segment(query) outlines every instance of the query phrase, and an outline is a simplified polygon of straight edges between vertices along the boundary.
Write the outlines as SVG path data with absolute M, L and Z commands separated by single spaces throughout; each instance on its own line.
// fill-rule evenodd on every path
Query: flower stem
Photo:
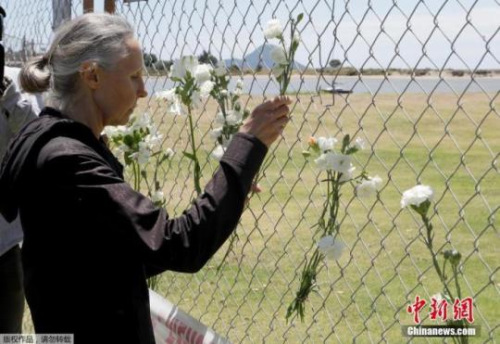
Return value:
M 453 295 L 450 290 L 448 286 L 443 272 L 440 267 L 436 257 L 436 253 L 434 252 L 432 240 L 432 225 L 426 215 L 421 215 L 424 225 L 426 229 L 426 233 L 427 237 L 425 241 L 427 247 L 431 255 L 434 267 L 442 283 L 444 288 L 448 294 L 451 299 L 453 299 Z
M 190 138 L 192 150 L 192 158 L 194 165 L 194 186 L 198 196 L 201 194 L 200 180 L 201 174 L 201 170 L 197 156 L 197 151 L 195 142 L 194 127 L 193 123 L 191 110 L 191 106 L 188 106 L 188 117 L 190 129 Z

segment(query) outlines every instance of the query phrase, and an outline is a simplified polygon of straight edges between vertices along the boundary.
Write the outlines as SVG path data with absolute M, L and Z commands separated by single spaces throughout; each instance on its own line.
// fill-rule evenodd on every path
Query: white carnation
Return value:
M 207 98 L 210 94 L 211 90 L 212 91 L 215 84 L 215 83 L 209 80 L 204 82 L 203 83 L 200 87 L 200 94 L 202 98 Z
M 219 62 L 217 66 L 214 70 L 214 74 L 218 77 L 222 77 L 226 75 L 227 74 L 227 70 L 224 63 L 223 62 Z
M 175 78 L 184 79 L 189 72 L 194 78 L 194 74 L 198 65 L 198 59 L 194 56 L 190 55 L 188 56 L 184 56 L 177 60 L 173 63 L 170 69 L 170 76 Z
M 355 167 L 351 164 L 350 168 L 347 171 L 347 172 L 342 173 L 342 174 L 339 179 L 339 182 L 346 182 L 352 179 L 353 178 L 353 174 L 356 169 L 356 167 Z
M 338 141 L 336 138 L 330 137 L 329 138 L 323 137 L 318 137 L 316 140 L 316 142 L 321 152 L 332 151 L 335 145 Z
M 265 37 L 265 38 L 269 39 L 278 38 L 282 37 L 283 32 L 283 28 L 280 21 L 277 19 L 273 19 L 268 22 L 266 27 L 263 32 Z
M 151 198 L 152 202 L 156 204 L 160 204 L 164 202 L 164 193 L 160 190 L 156 190 L 151 196 Z
M 164 155 L 165 153 L 165 155 L 168 159 L 172 158 L 175 154 L 175 153 L 171 148 L 167 148 L 165 151 Z
M 328 152 L 323 154 L 315 160 L 315 162 L 320 170 L 332 170 L 341 173 L 349 173 L 351 166 L 351 159 L 349 155 L 340 154 L 331 152 Z
M 357 137 L 359 138 L 356 138 L 354 145 L 354 147 L 358 149 L 359 150 L 363 150 L 365 147 L 365 141 L 361 138 Z
M 218 161 L 220 161 L 225 152 L 226 148 L 225 148 L 221 145 L 217 145 L 215 149 L 212 151 L 211 156 Z
M 287 59 L 286 54 L 282 47 L 276 47 L 272 49 L 270 53 L 271 59 L 276 63 L 280 65 L 285 65 L 288 63 Z
M 223 131 L 223 127 L 222 127 L 214 129 L 210 133 L 210 137 L 215 140 L 216 140 L 221 136 Z
M 355 190 L 358 197 L 366 197 L 371 196 L 376 194 L 382 184 L 382 179 L 378 176 L 374 176 L 376 177 L 370 177 L 366 180 L 365 180 L 357 186 Z
M 293 42 L 296 43 L 300 43 L 301 39 L 301 38 L 298 32 L 294 32 L 293 38 Z
M 428 200 L 431 201 L 433 197 L 433 192 L 432 188 L 426 185 L 418 185 L 408 190 L 404 191 L 401 201 L 401 207 L 403 208 L 409 205 L 413 205 L 418 206 L 422 203 Z
M 163 100 L 167 102 L 173 102 L 176 97 L 177 97 L 176 93 L 175 88 L 173 88 L 168 90 L 157 92 L 155 94 L 156 98 L 159 99 Z
M 235 125 L 239 124 L 242 121 L 243 115 L 240 111 L 232 110 L 231 110 L 227 112 L 227 115 L 225 120 L 227 124 L 232 126 Z
M 198 83 L 201 84 L 211 79 L 211 73 L 213 69 L 211 65 L 207 64 L 199 64 L 198 66 L 197 64 L 194 74 L 194 76 Z
M 321 238 L 317 245 L 320 252 L 328 258 L 331 259 L 338 260 L 341 256 L 345 247 L 344 243 L 340 240 L 336 240 L 330 235 Z

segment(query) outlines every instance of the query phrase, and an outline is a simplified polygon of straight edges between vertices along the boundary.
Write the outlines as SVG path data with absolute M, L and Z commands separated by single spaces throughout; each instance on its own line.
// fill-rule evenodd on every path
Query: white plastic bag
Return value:
M 156 344 L 231 344 L 228 340 L 224 338 L 168 301 L 152 290 L 149 290 L 151 316 Z

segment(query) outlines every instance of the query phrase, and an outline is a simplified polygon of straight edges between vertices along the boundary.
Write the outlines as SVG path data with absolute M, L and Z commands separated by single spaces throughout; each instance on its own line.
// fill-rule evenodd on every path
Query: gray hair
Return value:
M 19 77 L 20 84 L 25 91 L 32 93 L 43 92 L 50 90 L 47 100 L 48 105 L 64 110 L 71 104 L 73 96 L 78 93 L 79 75 L 82 63 L 88 61 L 97 63 L 101 67 L 108 70 L 112 69 L 120 58 L 127 56 L 129 52 L 125 44 L 126 40 L 134 36 L 133 28 L 125 19 L 119 16 L 103 13 L 88 13 L 67 22 L 57 29 L 50 47 L 45 55 L 40 56 L 30 61 L 23 67 Z

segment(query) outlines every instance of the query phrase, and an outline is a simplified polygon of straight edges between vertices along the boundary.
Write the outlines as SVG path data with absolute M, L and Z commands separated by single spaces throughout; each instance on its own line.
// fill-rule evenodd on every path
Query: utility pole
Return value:
M 105 0 L 104 5 L 104 11 L 112 14 L 115 13 L 116 9 L 115 0 Z M 94 12 L 94 0 L 84 0 L 83 3 L 83 9 L 84 13 L 93 12 Z

